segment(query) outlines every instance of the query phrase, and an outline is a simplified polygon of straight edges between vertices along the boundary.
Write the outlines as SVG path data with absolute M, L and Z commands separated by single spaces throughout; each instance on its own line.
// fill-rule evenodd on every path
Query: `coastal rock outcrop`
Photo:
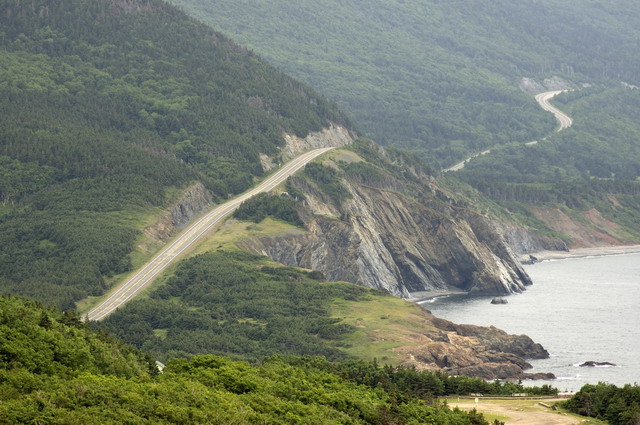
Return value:
M 534 342 L 525 335 L 511 335 L 497 328 L 468 325 L 458 325 L 434 316 L 425 309 L 426 322 L 430 325 L 431 330 L 424 333 L 423 338 L 419 343 L 393 350 L 404 357 L 402 363 L 406 366 L 412 366 L 418 369 L 439 370 L 454 375 L 463 375 L 479 377 L 486 379 L 529 379 L 533 378 L 554 379 L 553 374 L 541 374 L 531 375 L 525 372 L 532 367 L 525 359 L 549 358 L 549 354 L 541 345 Z
M 487 327 L 472 325 L 458 324 L 433 316 L 432 323 L 439 329 L 449 332 L 454 332 L 459 335 L 467 337 L 474 337 L 481 341 L 485 347 L 490 350 L 513 354 L 521 358 L 530 359 L 542 359 L 549 358 L 549 354 L 547 350 L 539 344 L 534 342 L 531 338 L 525 335 L 514 335 L 508 334 L 504 331 L 493 326 Z

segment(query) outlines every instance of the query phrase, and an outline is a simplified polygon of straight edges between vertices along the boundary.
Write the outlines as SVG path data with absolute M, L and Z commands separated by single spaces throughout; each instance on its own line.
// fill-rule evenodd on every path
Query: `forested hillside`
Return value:
M 0 292 L 26 295 L 66 309 L 85 296 L 101 294 L 107 287 L 105 278 L 131 269 L 130 255 L 141 227 L 181 189 L 198 180 L 219 199 L 246 189 L 263 173 L 258 154 L 276 155 L 286 133 L 304 136 L 331 123 L 344 124 L 347 120 L 327 101 L 220 34 L 199 23 L 163 1 L 0 0 L 0 242 Z
M 173 424 L 177 423 L 204 424 L 297 424 L 302 423 L 347 424 L 412 423 L 476 425 L 489 424 L 480 414 L 450 409 L 433 399 L 434 395 L 478 388 L 513 391 L 513 384 L 481 387 L 485 383 L 478 379 L 449 379 L 445 376 L 384 368 L 364 362 L 336 365 L 321 359 L 285 359 L 275 356 L 255 365 L 210 355 L 171 360 L 160 375 L 149 357 L 102 332 L 93 333 L 76 316 L 42 308 L 33 301 L 0 297 L 0 421 L 4 424 L 42 423 L 79 424 Z
M 640 181 L 640 151 L 638 147 L 640 128 L 637 118 L 640 113 L 640 90 L 622 86 L 617 88 L 594 87 L 563 94 L 553 102 L 574 117 L 574 125 L 565 131 L 553 135 L 534 145 L 512 144 L 470 161 L 456 176 L 473 186 L 535 228 L 553 230 L 572 246 L 629 243 L 640 240 Z M 584 227 L 595 236 L 589 238 L 581 238 L 569 233 L 559 222 L 563 217 Z
M 469 152 L 478 152 L 489 146 L 510 142 L 534 140 L 554 129 L 552 117 L 538 109 L 533 100 L 518 89 L 521 77 L 544 78 L 561 74 L 579 83 L 607 80 L 637 83 L 640 79 L 639 45 L 640 5 L 633 0 L 616 0 L 608 2 L 572 0 L 481 1 L 389 0 L 324 1 L 172 0 L 190 12 L 254 49 L 295 77 L 307 82 L 349 111 L 362 131 L 380 143 L 397 145 L 419 151 L 429 160 L 443 167 L 452 164 Z

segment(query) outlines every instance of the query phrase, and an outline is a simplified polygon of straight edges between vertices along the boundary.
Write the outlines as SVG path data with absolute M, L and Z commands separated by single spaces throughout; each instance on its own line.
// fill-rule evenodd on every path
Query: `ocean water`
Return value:
M 588 383 L 608 382 L 617 385 L 640 383 L 640 254 L 593 257 L 548 261 L 524 267 L 535 283 L 523 293 L 507 297 L 508 305 L 490 305 L 491 297 L 449 296 L 420 303 L 437 316 L 454 322 L 481 325 L 492 325 L 514 334 L 525 334 L 544 346 L 550 353 L 550 359 L 528 361 L 535 367 L 528 372 L 553 372 L 558 379 L 553 381 L 525 381 L 526 385 L 552 384 L 562 391 L 575 392 Z M 579 367 L 585 361 L 608 362 L 617 365 L 609 367 Z

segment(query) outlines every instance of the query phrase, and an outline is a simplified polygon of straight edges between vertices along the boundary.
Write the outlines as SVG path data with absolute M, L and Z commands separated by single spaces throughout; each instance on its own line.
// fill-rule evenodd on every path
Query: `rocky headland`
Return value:
M 433 316 L 429 311 L 425 309 L 425 317 L 432 330 L 425 332 L 419 344 L 397 348 L 393 350 L 402 355 L 402 364 L 420 369 L 440 370 L 449 374 L 473 376 L 488 379 L 554 379 L 554 374 L 542 373 L 530 374 L 525 371 L 532 367 L 526 360 L 548 358 L 549 354 L 541 345 L 534 342 L 527 335 L 511 335 L 497 328 L 471 325 L 460 325 Z

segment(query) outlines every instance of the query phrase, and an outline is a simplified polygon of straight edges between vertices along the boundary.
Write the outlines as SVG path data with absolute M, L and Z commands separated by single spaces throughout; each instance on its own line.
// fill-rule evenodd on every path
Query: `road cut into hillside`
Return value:
M 246 200 L 260 193 L 267 192 L 275 188 L 314 159 L 332 149 L 332 147 L 311 150 L 287 162 L 283 167 L 254 188 L 237 197 L 217 206 L 205 215 L 188 226 L 147 263 L 116 288 L 102 301 L 85 315 L 85 320 L 99 321 L 105 318 L 127 302 L 135 297 L 152 283 L 154 279 L 183 253 L 199 241 L 218 224 L 220 223 L 241 205 Z

